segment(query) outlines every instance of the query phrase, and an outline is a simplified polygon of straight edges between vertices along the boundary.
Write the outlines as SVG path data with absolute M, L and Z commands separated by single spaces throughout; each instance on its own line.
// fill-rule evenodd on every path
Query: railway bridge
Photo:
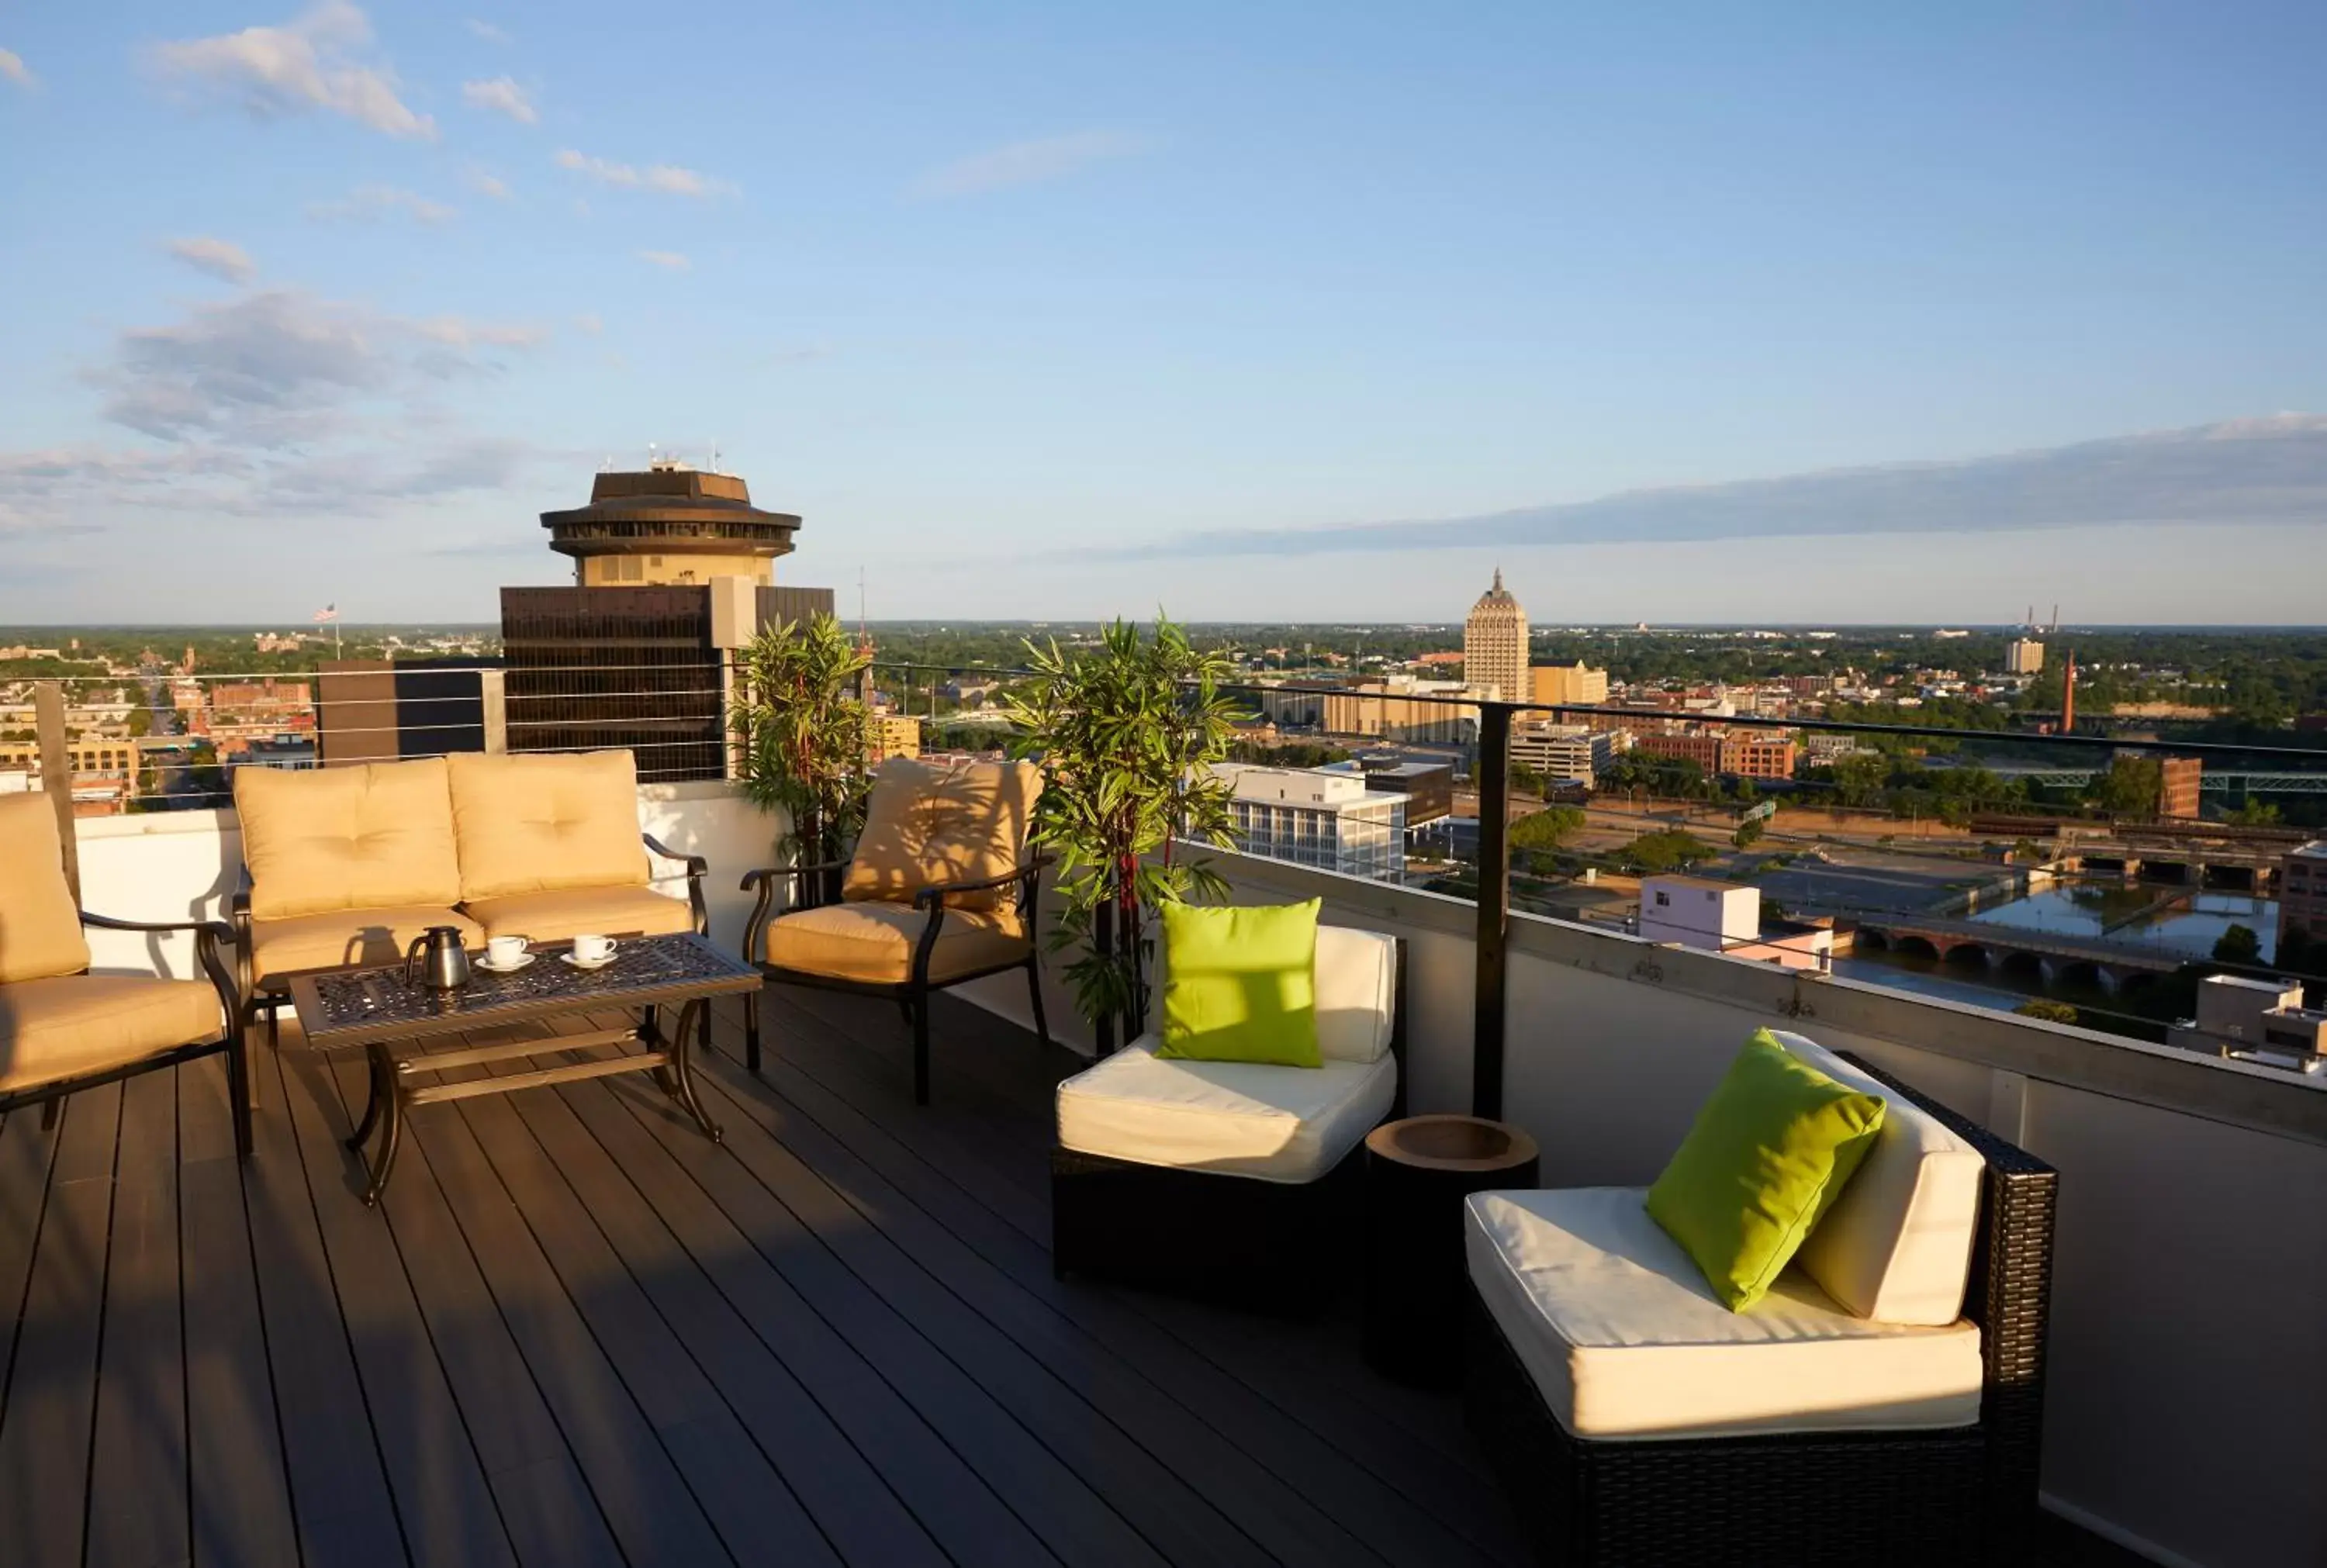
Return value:
M 2154 945 L 2098 937 L 2084 937 L 1995 922 L 1960 920 L 1903 913 L 1896 916 L 1864 914 L 1855 921 L 1855 945 L 1933 957 L 1944 964 L 2025 975 L 2046 982 L 2089 983 L 2110 995 L 2178 970 L 2190 958 Z

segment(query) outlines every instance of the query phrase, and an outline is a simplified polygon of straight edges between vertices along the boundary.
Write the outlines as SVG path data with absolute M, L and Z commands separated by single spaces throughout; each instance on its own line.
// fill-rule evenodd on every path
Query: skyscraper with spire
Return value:
M 1496 568 L 1491 587 L 1475 602 L 1465 621 L 1463 649 L 1464 683 L 1503 702 L 1528 701 L 1529 636 L 1525 611 L 1504 586 L 1500 567 Z

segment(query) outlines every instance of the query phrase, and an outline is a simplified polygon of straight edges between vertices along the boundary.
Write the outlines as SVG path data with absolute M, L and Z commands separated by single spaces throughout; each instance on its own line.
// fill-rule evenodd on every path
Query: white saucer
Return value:
M 580 959 L 568 950 L 558 955 L 560 961 L 575 968 L 586 972 L 593 972 L 615 962 L 619 953 L 595 962 L 588 962 Z
M 537 960 L 537 955 L 528 953 L 522 956 L 516 963 L 505 966 L 494 964 L 489 957 L 480 957 L 472 961 L 474 966 L 492 974 L 513 974 L 528 966 Z

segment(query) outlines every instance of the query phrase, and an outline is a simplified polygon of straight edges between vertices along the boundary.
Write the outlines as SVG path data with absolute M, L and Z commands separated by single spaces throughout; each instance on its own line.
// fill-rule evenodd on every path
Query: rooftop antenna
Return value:
M 2059 605 L 2056 601 L 2051 612 L 2051 629 L 2052 632 L 2057 633 L 2059 629 Z

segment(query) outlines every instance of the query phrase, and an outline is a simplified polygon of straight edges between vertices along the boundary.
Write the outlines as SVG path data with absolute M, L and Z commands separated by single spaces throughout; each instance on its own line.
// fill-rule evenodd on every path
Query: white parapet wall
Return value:
M 85 818 L 77 822 L 83 907 L 96 913 L 139 920 L 223 919 L 240 862 L 240 834 L 233 811 L 223 809 Z M 752 901 L 738 887 L 744 871 L 774 863 L 782 819 L 760 812 L 728 782 L 709 781 L 641 786 L 639 790 L 640 826 L 678 854 L 702 854 L 711 865 L 705 883 L 714 939 L 733 952 L 739 944 Z M 191 937 L 91 931 L 93 966 L 99 971 L 163 974 L 187 978 L 197 975 Z M 685 867 L 657 857 L 651 865 L 659 890 L 685 896 Z

